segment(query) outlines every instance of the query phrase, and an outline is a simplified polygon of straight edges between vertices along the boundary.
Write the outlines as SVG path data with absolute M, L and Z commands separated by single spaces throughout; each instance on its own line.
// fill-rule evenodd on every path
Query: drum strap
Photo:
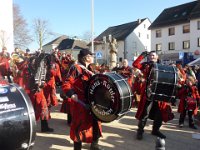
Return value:
M 86 67 L 79 63 L 79 66 L 84 70 L 93 76 L 94 74 L 95 76 L 95 74 L 86 68 Z

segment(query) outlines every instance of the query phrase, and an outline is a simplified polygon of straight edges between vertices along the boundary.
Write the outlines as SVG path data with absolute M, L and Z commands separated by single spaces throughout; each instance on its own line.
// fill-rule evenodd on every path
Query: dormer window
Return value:
M 186 11 L 182 13 L 182 16 L 184 16 L 188 13 Z
M 178 14 L 176 14 L 175 13 L 174 18 L 178 17 Z

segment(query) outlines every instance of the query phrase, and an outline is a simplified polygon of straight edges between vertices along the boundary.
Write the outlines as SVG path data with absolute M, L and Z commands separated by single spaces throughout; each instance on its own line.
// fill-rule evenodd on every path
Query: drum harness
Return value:
M 89 110 L 90 108 L 90 106 L 89 105 L 85 103 L 81 100 L 77 99 L 79 100 L 71 99 L 76 102 L 77 102 L 82 105 L 85 109 Z M 94 73 L 89 70 L 84 66 L 82 64 L 78 63 L 79 66 L 85 71 L 92 75 L 92 76 L 95 75 Z M 78 90 L 82 91 L 80 88 L 76 87 Z

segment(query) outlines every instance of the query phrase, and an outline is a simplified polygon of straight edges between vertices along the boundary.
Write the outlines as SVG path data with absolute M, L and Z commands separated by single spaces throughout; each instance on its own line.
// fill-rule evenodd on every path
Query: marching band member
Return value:
M 2 52 L 0 52 L 0 73 L 3 77 L 7 76 L 8 82 L 11 83 L 12 83 L 12 81 L 10 77 L 11 73 L 9 62 L 10 60 L 10 55 L 7 51 L 7 49 L 8 48 L 4 47 L 2 48 Z
M 102 149 L 98 144 L 99 139 L 102 135 L 102 131 L 101 122 L 97 121 L 92 114 L 90 109 L 88 107 L 89 102 L 88 101 L 85 95 L 85 92 L 87 88 L 87 83 L 90 78 L 93 74 L 90 70 L 89 65 L 94 62 L 93 61 L 93 54 L 87 49 L 82 49 L 78 55 L 78 63 L 73 65 L 70 69 L 67 77 L 62 86 L 63 90 L 66 94 L 66 96 L 72 99 L 71 104 L 70 102 L 70 107 L 72 118 L 72 120 L 70 128 L 70 137 L 74 142 L 74 150 L 81 150 L 82 146 L 82 142 L 91 143 L 90 149 L 93 150 L 102 150 Z
M 147 99 L 146 90 L 146 85 L 151 68 L 151 65 L 158 62 L 158 56 L 155 51 L 152 51 L 149 53 L 145 51 L 133 62 L 133 67 L 135 67 L 139 69 L 142 73 L 145 80 L 146 80 L 143 84 L 140 90 L 141 92 L 141 98 L 139 103 L 137 112 L 135 117 L 139 120 L 137 134 L 137 139 L 140 140 L 143 138 L 144 128 L 146 124 L 148 118 L 154 120 L 153 125 L 152 134 L 161 138 L 166 138 L 166 136 L 160 132 L 160 128 L 162 124 L 162 120 L 166 122 L 173 118 L 172 110 L 169 104 L 165 102 L 157 101 L 151 100 L 153 101 L 151 101 Z M 142 60 L 147 57 L 148 55 L 148 62 L 141 63 Z
M 132 68 L 128 65 L 128 60 L 126 59 L 124 59 L 122 63 L 122 67 L 118 70 L 118 73 L 123 76 L 123 77 L 127 79 L 127 81 L 132 89 L 133 79 L 133 72 Z
M 196 81 L 194 77 L 187 74 L 185 82 L 181 84 L 181 88 L 180 86 L 177 96 L 180 100 L 178 107 L 178 111 L 180 114 L 179 123 L 179 127 L 182 128 L 184 124 L 185 116 L 186 118 L 186 113 L 188 113 L 189 123 L 189 127 L 193 129 L 197 129 L 196 125 L 195 127 L 193 116 L 196 115 L 197 115 L 198 106 L 199 102 L 199 98 L 200 98 L 196 84 Z M 184 75 L 182 71 L 183 77 Z

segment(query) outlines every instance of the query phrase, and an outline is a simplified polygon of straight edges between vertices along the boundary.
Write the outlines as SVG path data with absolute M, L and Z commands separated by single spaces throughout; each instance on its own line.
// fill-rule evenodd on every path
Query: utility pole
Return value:
M 91 0 L 91 50 L 93 54 L 94 52 L 94 0 Z

